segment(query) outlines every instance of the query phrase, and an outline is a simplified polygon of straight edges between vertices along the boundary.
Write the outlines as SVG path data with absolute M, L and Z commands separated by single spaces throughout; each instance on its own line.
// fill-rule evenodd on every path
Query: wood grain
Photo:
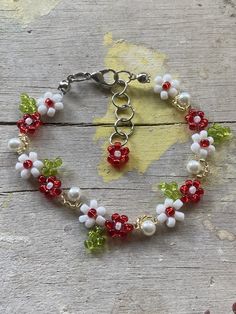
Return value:
M 36 185 L 21 181 L 14 171 L 15 156 L 7 151 L 6 144 L 8 139 L 15 135 L 15 121 L 19 118 L 16 108 L 20 92 L 25 91 L 37 97 L 49 88 L 57 87 L 57 82 L 75 71 L 91 71 L 102 68 L 106 49 L 102 43 L 105 32 L 112 32 L 115 39 L 123 39 L 165 52 L 169 56 L 168 65 L 171 72 L 178 73 L 195 100 L 205 108 L 211 120 L 224 123 L 236 131 L 235 46 L 236 40 L 235 11 L 236 1 L 185 0 L 167 1 L 156 0 L 112 1 L 74 1 L 62 0 L 50 14 L 39 18 L 26 27 L 19 24 L 4 9 L 0 10 L 0 73 L 1 78 L 0 157 L 1 176 L 0 189 L 1 214 L 0 219 L 0 273 L 2 280 L 0 291 L 0 312 L 6 314 L 59 314 L 95 313 L 200 314 L 209 309 L 212 314 L 230 314 L 232 305 L 236 300 L 235 278 L 236 272 L 235 178 L 236 146 L 234 140 L 220 148 L 212 164 L 212 173 L 207 186 L 204 201 L 186 213 L 186 221 L 172 231 L 161 228 L 152 239 L 130 239 L 128 243 L 111 246 L 104 254 L 92 256 L 84 250 L 85 231 L 78 223 L 77 214 L 49 202 L 38 193 Z M 90 84 L 74 88 L 68 112 L 59 115 L 42 129 L 34 141 L 33 146 L 42 156 L 49 157 L 60 155 L 65 162 L 63 172 L 65 188 L 69 188 L 72 182 L 79 185 L 89 198 L 95 197 L 110 210 L 126 211 L 132 219 L 143 213 L 152 211 L 161 198 L 161 194 L 155 190 L 155 185 L 162 180 L 182 180 L 186 177 L 185 164 L 189 157 L 189 143 L 173 146 L 157 161 L 150 166 L 145 174 L 130 172 L 117 181 L 106 183 L 97 175 L 97 167 L 102 157 L 102 150 L 92 141 L 97 127 L 93 122 L 95 117 L 103 116 L 107 108 L 108 96 Z M 154 128 L 166 128 L 166 122 L 151 126 Z M 136 128 L 149 128 L 145 123 Z M 109 123 L 100 127 L 109 127 Z

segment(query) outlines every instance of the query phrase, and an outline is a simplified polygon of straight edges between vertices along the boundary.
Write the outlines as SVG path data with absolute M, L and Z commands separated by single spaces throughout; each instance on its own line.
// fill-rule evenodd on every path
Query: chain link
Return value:
M 126 81 L 119 79 L 116 85 L 111 88 L 112 95 L 112 104 L 116 107 L 115 112 L 116 122 L 115 120 L 114 127 L 115 130 L 110 137 L 110 142 L 112 145 L 115 138 L 119 138 L 122 146 L 124 146 L 128 141 L 129 136 L 131 136 L 134 130 L 134 123 L 132 122 L 135 112 L 133 107 L 132 107 L 130 98 L 126 91 L 127 91 L 128 83 L 130 82 L 131 78 L 128 72 L 122 71 L 129 75 L 128 81 Z
M 125 109 L 129 107 L 130 107 L 130 97 L 126 94 L 128 93 L 123 93 L 121 94 L 118 92 L 116 93 L 112 96 L 112 102 L 113 104 L 116 108 Z M 121 105 L 117 104 L 116 99 L 122 100 L 123 99 L 127 100 L 126 103 L 125 103 Z
M 113 144 L 114 139 L 119 139 L 121 143 L 121 146 L 127 145 L 126 144 L 128 141 L 128 135 L 125 133 L 119 132 L 118 134 L 116 131 L 112 133 L 109 140 L 110 140 L 110 143 Z
M 117 138 L 120 140 L 122 146 L 124 146 L 128 141 L 129 136 L 131 136 L 134 130 L 134 123 L 132 122 L 135 112 L 134 108 L 132 107 L 130 98 L 127 93 L 127 89 L 128 85 L 131 81 L 136 80 L 140 83 L 150 83 L 150 77 L 147 73 L 143 73 L 135 74 L 126 70 L 116 71 L 112 69 L 104 69 L 99 71 L 91 73 L 85 72 L 78 72 L 78 73 L 69 75 L 66 79 L 60 82 L 58 88 L 64 95 L 70 90 L 72 82 L 80 82 L 89 80 L 93 79 L 92 80 L 104 87 L 110 88 L 112 94 L 112 103 L 116 109 L 115 110 L 115 114 L 116 120 L 114 124 L 114 131 L 110 137 L 110 143 L 113 144 L 114 139 Z M 110 80 L 107 79 L 107 75 L 112 76 Z M 123 79 L 119 76 L 122 75 Z
M 116 119 L 120 119 L 125 122 L 125 121 L 129 122 L 128 121 L 132 120 L 133 116 L 134 118 L 135 111 L 133 107 L 126 107 L 128 108 L 116 108 L 115 113 L 115 115 Z M 130 116 L 126 117 L 125 116 L 123 117 L 120 116 L 123 112 L 124 111 L 124 114 L 127 114 L 129 109 L 130 111 L 131 109 L 131 113 Z M 122 111 L 120 114 L 119 111 Z M 122 109 L 126 109 L 124 110 Z
M 116 133 L 120 135 L 122 133 L 124 133 L 124 131 L 120 130 L 119 127 L 125 127 L 129 129 L 128 133 L 127 131 L 126 133 L 128 137 L 133 133 L 134 127 L 134 123 L 130 120 L 126 121 L 126 119 L 122 118 L 118 118 L 120 119 L 117 119 L 114 125 L 114 126 Z
M 86 81 L 91 79 L 91 74 L 87 72 L 77 72 L 79 73 L 69 75 L 67 78 L 59 83 L 58 90 L 59 90 L 64 94 L 65 94 L 69 91 L 71 87 L 71 83 L 75 82 L 79 82 Z

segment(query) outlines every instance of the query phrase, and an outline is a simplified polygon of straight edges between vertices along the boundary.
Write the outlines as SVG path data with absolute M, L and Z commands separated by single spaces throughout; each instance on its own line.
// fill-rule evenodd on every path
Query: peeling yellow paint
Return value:
M 2 203 L 0 207 L 3 208 L 8 208 L 13 196 L 13 193 L 9 193 Z
M 111 45 L 113 41 L 112 32 L 107 32 L 104 36 L 104 41 L 103 41 L 105 46 Z
M 220 240 L 224 240 L 233 241 L 235 240 L 235 235 L 233 233 L 223 229 L 222 230 L 218 230 L 217 233 L 217 235 Z
M 150 126 L 136 127 L 134 135 L 130 137 L 128 145 L 131 151 L 130 160 L 126 167 L 121 171 L 114 170 L 105 160 L 107 143 L 107 140 L 113 131 L 112 127 L 98 126 L 96 129 L 95 140 L 103 140 L 102 148 L 103 154 L 102 159 L 98 167 L 98 172 L 105 182 L 120 178 L 124 172 L 135 170 L 143 174 L 151 164 L 162 156 L 168 149 L 172 145 L 178 142 L 180 143 L 185 142 L 188 138 L 188 134 L 185 126 L 177 124 L 169 126 L 164 125 L 156 126 L 151 126 L 153 124 L 174 123 L 177 121 L 183 121 L 183 114 L 179 113 L 171 106 L 160 100 L 158 96 L 153 93 L 152 84 L 141 84 L 135 81 L 131 85 L 129 92 L 135 111 L 134 124 L 143 124 Z M 105 67 L 120 70 L 128 70 L 134 73 L 146 72 L 150 74 L 153 79 L 158 73 L 162 74 L 167 71 L 163 68 L 166 57 L 163 53 L 145 47 L 141 45 L 136 45 L 123 40 L 113 41 L 112 37 L 112 33 L 106 33 L 104 37 L 104 44 L 108 50 L 105 59 Z M 103 117 L 95 118 L 93 123 L 114 123 L 114 107 L 110 101 L 108 105 L 107 111 Z
M 33 21 L 37 18 L 41 16 L 46 15 L 61 1 L 59 0 L 39 0 L 41 1 L 35 0 L 15 0 L 11 1 L 7 0 L 0 0 L 0 5 L 2 10 L 6 10 L 7 15 L 8 14 L 14 19 L 20 22 L 25 25 L 26 25 Z
M 224 229 L 220 229 L 215 226 L 210 220 L 206 220 L 202 222 L 204 223 L 203 224 L 206 228 L 208 230 L 215 233 L 217 237 L 221 240 L 235 241 L 234 240 L 236 239 L 236 235 L 229 231 Z
M 118 171 L 109 165 L 106 161 L 106 156 L 107 138 L 111 131 L 111 127 L 98 127 L 95 136 L 95 140 L 101 139 L 105 139 L 105 143 L 102 146 L 103 153 L 102 160 L 98 167 L 98 172 L 103 178 L 105 182 L 108 182 L 120 178 L 123 174 L 125 172 L 133 170 L 137 170 L 139 173 L 143 173 L 146 171 L 150 164 L 159 159 L 168 148 L 172 145 L 177 142 L 181 143 L 187 140 L 186 132 L 184 132 L 182 125 L 176 125 L 171 126 L 171 133 L 169 126 L 149 127 L 148 126 L 136 128 L 135 136 L 131 137 L 127 146 L 131 149 L 130 160 L 124 168 L 123 171 Z

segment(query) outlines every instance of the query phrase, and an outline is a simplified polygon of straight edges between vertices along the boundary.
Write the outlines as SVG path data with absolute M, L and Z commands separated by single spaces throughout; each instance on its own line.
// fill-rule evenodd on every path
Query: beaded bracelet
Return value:
M 129 148 L 125 146 L 134 130 L 134 123 L 132 122 L 135 112 L 127 91 L 129 85 L 134 79 L 143 84 L 151 82 L 148 74 L 142 73 L 136 75 L 128 71 L 117 71 L 110 69 L 106 69 L 94 73 L 80 72 L 69 76 L 59 84 L 58 93 L 47 92 L 40 98 L 36 100 L 25 93 L 21 95 L 21 101 L 19 108 L 24 115 L 17 123 L 20 132 L 17 138 L 9 139 L 8 147 L 19 154 L 18 161 L 15 167 L 23 179 L 36 178 L 39 184 L 39 191 L 43 193 L 49 198 L 54 199 L 68 207 L 80 210 L 79 222 L 84 224 L 86 228 L 92 229 L 88 232 L 88 239 L 84 241 L 85 247 L 92 251 L 96 251 L 104 246 L 108 236 L 112 238 L 124 238 L 135 231 L 141 232 L 146 236 L 152 236 L 156 232 L 157 224 L 164 224 L 168 227 L 173 228 L 177 221 L 183 221 L 185 216 L 181 209 L 186 204 L 198 202 L 203 195 L 202 180 L 210 173 L 207 158 L 215 152 L 215 146 L 222 141 L 231 137 L 231 129 L 216 123 L 207 129 L 209 123 L 202 110 L 190 108 L 190 95 L 186 92 L 180 91 L 179 81 L 172 79 L 171 75 L 157 76 L 154 81 L 154 93 L 159 94 L 160 98 L 167 101 L 180 111 L 186 112 L 185 118 L 190 130 L 196 132 L 192 136 L 191 152 L 196 156 L 187 163 L 187 171 L 192 175 L 192 179 L 187 179 L 180 187 L 174 182 L 158 184 L 160 189 L 166 198 L 162 204 L 156 206 L 156 215 L 145 215 L 138 217 L 134 223 L 129 222 L 128 216 L 113 213 L 110 217 L 106 215 L 106 210 L 103 206 L 99 206 L 96 200 L 91 200 L 89 204 L 82 204 L 81 197 L 81 190 L 77 187 L 72 187 L 68 190 L 62 189 L 61 182 L 57 177 L 58 169 L 62 164 L 61 158 L 39 160 L 36 152 L 29 151 L 30 142 L 29 137 L 34 134 L 37 129 L 43 125 L 42 115 L 53 117 L 57 111 L 62 110 L 64 106 L 62 101 L 63 95 L 69 92 L 72 83 L 92 80 L 111 91 L 112 95 L 112 102 L 115 108 L 115 115 L 114 132 L 110 135 L 107 161 L 120 172 L 129 159 Z M 108 79 L 107 75 L 113 77 Z

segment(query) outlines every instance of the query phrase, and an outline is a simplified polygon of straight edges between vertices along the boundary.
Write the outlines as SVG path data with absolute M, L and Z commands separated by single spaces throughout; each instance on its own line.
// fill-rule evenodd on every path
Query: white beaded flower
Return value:
M 98 204 L 96 200 L 92 200 L 91 199 L 89 207 L 87 204 L 83 204 L 80 209 L 84 215 L 79 216 L 79 220 L 82 224 L 83 222 L 87 228 L 91 228 L 92 227 L 96 224 L 100 226 L 103 226 L 105 222 L 106 219 L 103 217 L 106 213 L 106 209 L 104 207 L 100 206 L 98 208 Z
M 159 76 L 156 77 L 155 80 L 156 85 L 154 87 L 154 92 L 160 94 L 160 98 L 163 100 L 167 100 L 170 96 L 171 98 L 175 97 L 178 94 L 179 90 L 179 81 L 177 80 L 173 80 L 170 74 L 165 74 L 163 77 Z
M 62 98 L 63 97 L 60 93 L 54 94 L 50 92 L 46 92 L 43 97 L 39 98 L 37 101 L 38 111 L 41 115 L 45 115 L 46 113 L 49 117 L 53 117 L 54 116 L 56 111 L 58 110 L 62 110 L 64 106 L 63 107 Z
M 25 153 L 20 155 L 18 158 L 18 162 L 16 164 L 15 168 L 19 173 L 20 171 L 21 176 L 23 179 L 27 179 L 31 177 L 31 174 L 33 177 L 37 177 L 40 175 L 40 171 L 43 166 L 43 162 L 37 159 L 37 153 L 35 152 L 30 152 L 29 155 L 25 154 Z
M 194 153 L 201 158 L 205 159 L 207 156 L 215 152 L 215 146 L 211 144 L 215 143 L 214 142 L 214 139 L 208 135 L 207 131 L 203 130 L 199 133 L 196 133 L 192 135 L 193 144 L 191 145 L 191 149 L 193 153 Z
M 177 211 L 183 206 L 183 202 L 179 199 L 175 201 L 171 200 L 173 199 L 166 198 L 164 204 L 161 204 L 157 205 L 156 210 L 157 214 L 158 214 L 157 218 L 160 223 L 162 223 L 166 222 L 166 225 L 169 227 L 174 227 L 176 223 L 176 220 L 181 221 L 185 220 L 184 219 L 184 213 Z

